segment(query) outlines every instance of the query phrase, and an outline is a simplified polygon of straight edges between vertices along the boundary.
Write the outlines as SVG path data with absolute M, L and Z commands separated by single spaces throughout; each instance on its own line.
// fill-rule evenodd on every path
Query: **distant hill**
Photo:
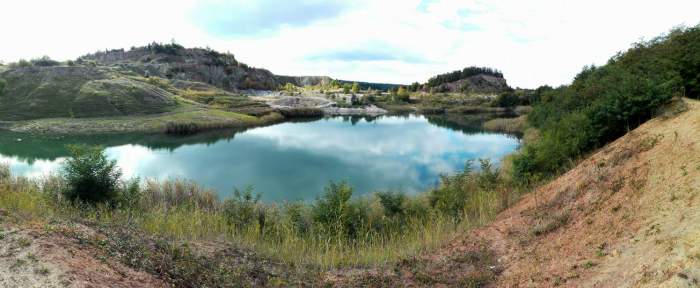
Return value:
M 236 112 L 239 106 L 253 107 L 245 109 L 262 113 L 268 111 L 235 92 L 242 90 L 274 90 L 288 83 L 300 86 L 330 84 L 332 78 L 324 76 L 278 76 L 265 69 L 251 67 L 236 60 L 234 55 L 201 48 L 185 48 L 177 44 L 166 44 L 152 43 L 142 47 L 134 47 L 129 50 L 119 49 L 103 51 L 81 56 L 76 61 L 58 62 L 46 57 L 0 66 L 0 121 L 13 121 L 46 118 L 63 118 L 102 117 L 153 114 L 172 111 L 183 104 L 178 102 L 178 97 Z
M 265 69 L 251 67 L 236 60 L 233 54 L 221 53 L 210 49 L 196 48 L 185 48 L 175 43 L 167 44 L 152 43 L 142 47 L 135 47 L 127 51 L 123 49 L 109 50 L 79 57 L 79 61 L 93 61 L 100 65 L 117 66 L 142 76 L 156 76 L 173 80 L 180 80 L 201 82 L 209 84 L 228 91 L 232 91 L 252 89 L 261 90 L 272 90 L 289 83 L 299 86 L 323 84 L 331 81 L 330 77 L 320 76 L 278 76 Z
M 348 84 L 358 83 L 361 89 L 365 90 L 370 88 L 374 90 L 388 91 L 386 90 L 391 89 L 401 86 L 404 86 L 399 84 L 379 83 L 365 82 L 355 81 L 339 80 L 337 81 L 343 84 L 350 83 Z
M 471 92 L 480 93 L 498 93 L 511 90 L 501 72 L 496 69 L 485 67 L 468 67 L 463 69 L 431 77 L 426 83 L 420 86 L 421 90 L 433 92 L 462 92 L 467 93 Z M 419 89 L 419 84 L 413 84 L 414 89 Z

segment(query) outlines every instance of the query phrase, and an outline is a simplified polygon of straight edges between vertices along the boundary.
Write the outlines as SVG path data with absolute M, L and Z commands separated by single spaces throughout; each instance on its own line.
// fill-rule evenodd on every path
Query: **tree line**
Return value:
M 473 67 L 468 67 L 461 70 L 458 70 L 448 73 L 437 75 L 429 79 L 425 86 L 426 88 L 430 88 L 438 86 L 442 84 L 454 82 L 463 79 L 473 76 L 481 74 L 488 75 L 496 77 L 503 77 L 502 72 L 496 69 L 487 67 Z
M 526 145 L 513 163 L 515 177 L 525 181 L 535 178 L 552 176 L 562 171 L 577 158 L 616 139 L 655 116 L 662 107 L 667 104 L 675 97 L 700 98 L 700 25 L 690 28 L 677 28 L 664 35 L 651 40 L 635 44 L 626 52 L 615 55 L 603 66 L 586 66 L 575 78 L 571 85 L 554 88 L 541 89 L 533 103 L 533 112 L 529 114 L 528 121 L 530 125 L 540 130 L 542 136 L 540 140 Z

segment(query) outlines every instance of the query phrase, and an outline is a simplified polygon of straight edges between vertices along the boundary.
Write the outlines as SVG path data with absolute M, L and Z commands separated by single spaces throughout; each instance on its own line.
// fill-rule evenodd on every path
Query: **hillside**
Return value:
M 220 110 L 260 117 L 269 115 L 275 111 L 263 101 L 248 96 L 257 94 L 249 90 L 276 90 L 289 83 L 297 87 L 330 86 L 333 79 L 326 76 L 287 76 L 275 75 L 268 70 L 251 67 L 236 60 L 232 54 L 199 48 L 185 48 L 175 43 L 167 44 L 152 43 L 146 46 L 103 51 L 83 56 L 74 61 L 60 62 L 44 57 L 3 66 L 0 72 L 0 126 L 26 132 L 27 123 L 17 122 L 57 118 L 70 122 L 85 122 L 80 119 L 93 118 L 122 117 L 127 123 L 139 117 L 159 118 L 145 120 L 150 128 L 171 120 L 158 115 L 190 113 L 196 111 L 212 116 L 211 110 Z M 51 129 L 42 123 L 29 123 L 30 126 L 43 126 L 33 131 Z M 226 119 L 215 119 L 213 126 L 231 126 L 217 122 L 231 122 Z M 101 130 L 117 132 L 110 128 L 95 127 L 92 131 Z M 58 126 L 62 126 L 85 127 L 84 123 Z M 88 120 L 88 124 L 99 121 Z M 189 119 L 179 119 L 183 123 Z M 202 122 L 195 119 L 189 122 Z M 86 129 L 73 129 L 80 132 Z
M 334 275 L 328 277 L 342 284 L 357 283 L 430 286 L 440 283 L 455 287 L 465 283 L 488 283 L 493 287 L 697 287 L 700 277 L 700 246 L 697 241 L 700 231 L 700 214 L 697 209 L 700 204 L 700 134 L 700 102 L 686 99 L 687 111 L 677 115 L 668 114 L 651 120 L 624 136 L 595 152 L 567 173 L 523 197 L 517 204 L 501 213 L 493 223 L 459 237 L 438 251 L 398 264 L 393 271 L 380 271 Z M 685 109 L 677 104 L 673 109 L 677 112 Z
M 131 115 L 160 113 L 169 111 L 177 105 L 173 94 L 158 87 L 121 75 L 105 67 L 77 66 L 52 66 L 48 67 L 32 66 L 30 67 L 19 67 L 5 71 L 0 76 L 7 84 L 3 92 L 0 96 L 0 120 L 23 120 L 40 118 L 63 117 L 85 117 Z
M 441 93 L 445 92 L 470 93 L 484 93 L 495 94 L 512 90 L 510 89 L 503 75 L 500 71 L 491 68 L 483 67 L 468 67 L 463 69 L 431 77 L 425 84 L 421 85 L 415 83 L 413 88 L 414 90 L 421 89 L 426 92 Z
M 249 66 L 236 60 L 232 54 L 218 52 L 210 49 L 194 48 L 185 48 L 177 44 L 163 44 L 153 43 L 146 46 L 133 48 L 126 51 L 122 49 L 110 50 L 86 55 L 79 58 L 79 62 L 94 61 L 100 65 L 115 66 L 142 76 L 156 76 L 162 78 L 200 82 L 206 83 L 228 91 L 233 91 L 249 89 L 264 90 L 273 90 L 287 83 L 291 83 L 298 86 L 316 85 L 330 82 L 330 77 L 278 76 L 265 69 L 255 68 Z

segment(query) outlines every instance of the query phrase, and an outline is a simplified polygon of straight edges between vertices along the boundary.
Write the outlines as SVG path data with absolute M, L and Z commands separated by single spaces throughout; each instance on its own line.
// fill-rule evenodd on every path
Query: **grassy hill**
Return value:
M 43 118 L 70 117 L 91 117 L 147 114 L 160 113 L 170 111 L 177 106 L 174 95 L 156 86 L 129 78 L 104 68 L 85 66 L 55 66 L 49 67 L 34 66 L 14 68 L 4 72 L 0 76 L 7 83 L 4 91 L 0 96 L 0 120 L 23 120 Z

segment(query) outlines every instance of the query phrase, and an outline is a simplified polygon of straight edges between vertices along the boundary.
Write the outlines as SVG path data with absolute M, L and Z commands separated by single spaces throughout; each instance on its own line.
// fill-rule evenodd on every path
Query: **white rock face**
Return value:
M 334 116 L 362 115 L 375 116 L 382 115 L 388 113 L 388 111 L 373 105 L 360 108 L 343 108 L 333 107 L 323 108 L 324 114 Z

